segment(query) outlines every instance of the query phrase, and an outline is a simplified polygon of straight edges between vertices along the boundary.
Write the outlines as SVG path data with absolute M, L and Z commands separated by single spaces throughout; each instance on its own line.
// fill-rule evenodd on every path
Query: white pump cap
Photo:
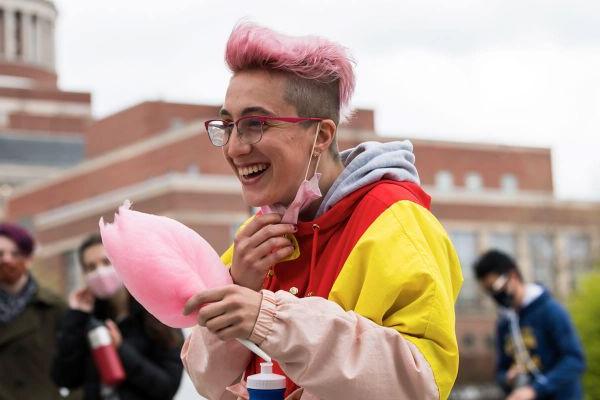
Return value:
M 280 375 L 272 373 L 273 364 L 269 362 L 265 362 L 260 364 L 261 368 L 261 373 L 259 374 L 252 375 L 247 378 L 247 388 L 250 389 L 267 390 L 286 389 L 286 380 L 285 376 Z

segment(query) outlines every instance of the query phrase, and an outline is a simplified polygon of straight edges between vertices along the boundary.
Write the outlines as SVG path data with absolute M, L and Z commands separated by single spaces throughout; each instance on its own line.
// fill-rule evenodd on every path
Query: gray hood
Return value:
M 362 187 L 383 179 L 388 179 L 398 181 L 407 181 L 420 184 L 418 173 L 414 164 L 415 160 L 412 143 L 407 140 L 382 143 L 371 141 L 362 143 L 353 149 L 346 150 L 340 153 L 341 160 L 345 168 L 335 181 L 325 196 L 317 212 L 316 218 L 321 215 L 346 196 Z

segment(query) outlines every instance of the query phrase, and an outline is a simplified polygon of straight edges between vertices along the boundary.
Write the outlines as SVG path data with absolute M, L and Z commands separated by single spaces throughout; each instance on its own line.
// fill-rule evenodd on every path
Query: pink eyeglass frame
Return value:
M 223 122 L 224 124 L 223 128 L 232 127 L 230 126 L 235 125 L 236 129 L 240 129 L 238 127 L 239 122 L 244 120 L 251 119 L 255 119 L 259 121 L 263 124 L 268 121 L 275 121 L 292 123 L 296 123 L 308 121 L 323 121 L 323 118 L 292 117 L 263 116 L 252 115 L 248 115 L 240 118 L 236 121 L 229 122 L 228 124 L 226 120 L 218 119 L 214 119 L 205 121 L 205 127 L 208 132 L 210 122 Z M 229 136 L 224 144 L 225 145 L 229 140 Z

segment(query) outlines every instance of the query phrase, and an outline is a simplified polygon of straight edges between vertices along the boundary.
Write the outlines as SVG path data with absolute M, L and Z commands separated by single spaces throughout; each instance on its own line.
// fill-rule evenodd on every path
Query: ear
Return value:
M 509 272 L 509 282 L 512 282 L 512 287 L 514 288 L 515 286 L 522 285 L 522 283 L 521 279 L 514 269 Z
M 330 119 L 327 119 L 320 122 L 319 130 L 316 141 L 315 148 L 315 153 L 324 154 L 328 151 L 331 146 L 336 144 L 334 140 L 337 133 L 337 127 L 334 121 Z

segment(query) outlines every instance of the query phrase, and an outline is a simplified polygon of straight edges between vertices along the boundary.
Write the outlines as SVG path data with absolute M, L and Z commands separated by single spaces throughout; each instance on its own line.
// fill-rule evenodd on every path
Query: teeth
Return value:
M 244 167 L 238 168 L 238 171 L 239 175 L 244 176 L 264 170 L 267 168 L 267 164 L 259 163 L 261 164 L 256 164 L 246 167 Z

